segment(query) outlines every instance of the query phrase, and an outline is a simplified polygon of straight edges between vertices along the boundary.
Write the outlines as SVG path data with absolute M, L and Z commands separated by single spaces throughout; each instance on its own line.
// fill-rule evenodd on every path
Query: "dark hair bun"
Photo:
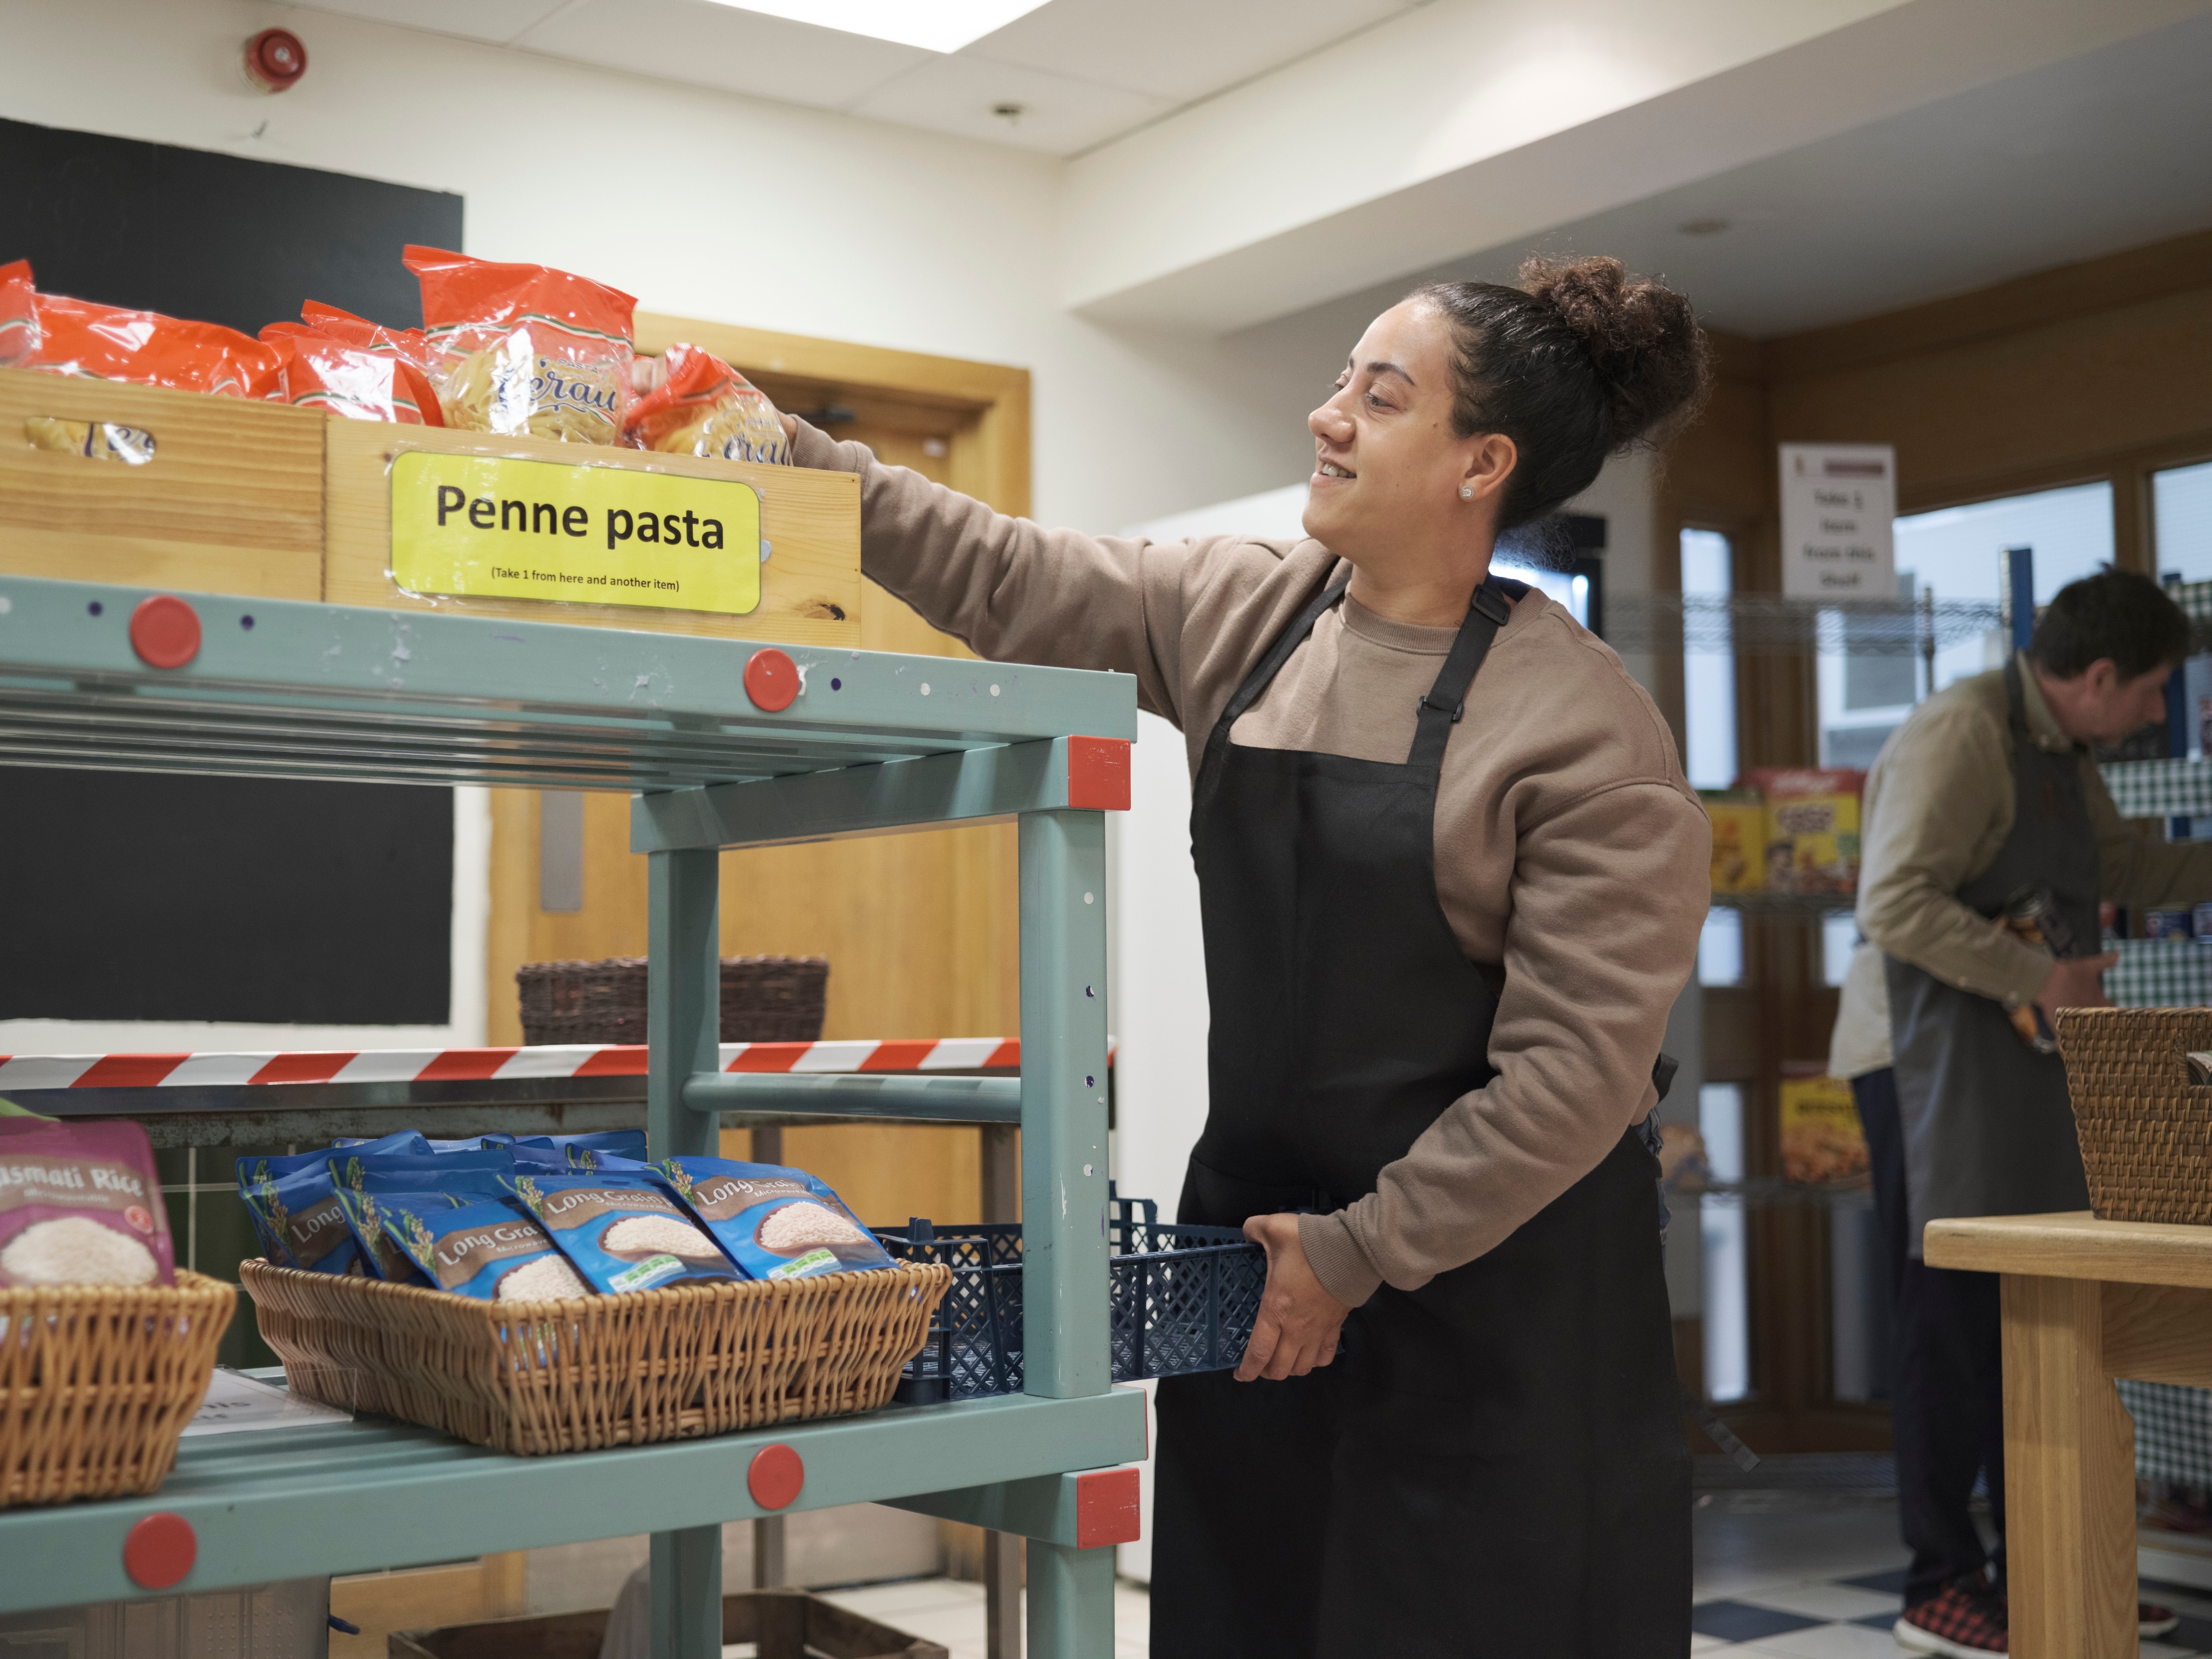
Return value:
M 1554 308 L 1586 345 L 1611 400 L 1611 435 L 1616 447 L 1661 440 L 1692 417 L 1704 400 L 1709 378 L 1707 343 L 1686 298 L 1655 278 L 1631 275 L 1617 258 L 1595 256 L 1572 259 L 1533 257 L 1520 268 L 1519 285 L 1527 294 Z

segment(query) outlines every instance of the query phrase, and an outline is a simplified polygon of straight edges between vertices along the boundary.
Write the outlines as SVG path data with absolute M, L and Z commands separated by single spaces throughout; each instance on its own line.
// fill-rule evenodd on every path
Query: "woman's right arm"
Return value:
M 855 472 L 861 480 L 862 564 L 866 574 L 988 659 L 1129 672 L 1139 679 L 1140 705 L 1181 725 L 1182 611 L 1192 544 L 1094 538 L 1012 518 L 903 468 L 882 465 L 862 444 L 839 443 L 801 421 L 794 422 L 794 459 L 799 466 Z

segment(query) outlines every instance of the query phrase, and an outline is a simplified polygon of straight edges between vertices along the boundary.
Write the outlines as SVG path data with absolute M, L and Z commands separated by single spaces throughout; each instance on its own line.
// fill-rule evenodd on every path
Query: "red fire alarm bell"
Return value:
M 288 90 L 304 76 L 307 64 L 307 49 L 297 35 L 284 28 L 270 28 L 255 34 L 245 45 L 244 67 L 247 80 L 258 89 L 273 94 Z

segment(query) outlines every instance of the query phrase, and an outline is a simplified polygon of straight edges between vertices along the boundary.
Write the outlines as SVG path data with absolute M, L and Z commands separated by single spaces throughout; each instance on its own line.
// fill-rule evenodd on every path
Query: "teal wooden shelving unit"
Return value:
M 122 1561 L 125 1535 L 150 1513 L 180 1515 L 197 1534 L 198 1561 L 173 1594 L 651 1531 L 659 1659 L 708 1659 L 720 1651 L 720 1524 L 767 1515 L 747 1487 L 753 1457 L 773 1443 L 798 1451 L 805 1475 L 794 1510 L 878 1500 L 1029 1537 L 1029 1650 L 1039 1659 L 1106 1659 L 1112 1650 L 1112 1550 L 1133 1506 L 1133 1471 L 1098 1474 L 1146 1453 L 1142 1395 L 1110 1385 L 1108 1355 L 1106 907 L 1103 811 L 1125 804 L 1135 683 L 1124 676 L 796 647 L 781 647 L 801 686 L 786 708 L 761 708 L 746 690 L 746 666 L 764 647 L 693 637 L 187 593 L 198 647 L 179 667 L 154 667 L 134 646 L 134 619 L 154 594 L 126 587 L 0 576 L 0 764 L 628 791 L 634 794 L 633 847 L 650 860 L 649 1133 L 656 1156 L 714 1150 L 720 1113 L 963 1117 L 1022 1125 L 1026 1394 L 786 1426 L 772 1431 L 534 1459 L 504 1456 L 388 1420 L 189 1440 L 164 1490 L 149 1498 L 0 1511 L 0 1613 L 140 1596 Z M 718 1074 L 714 1030 L 719 848 L 1012 817 L 1020 823 L 1021 1078 L 862 1085 Z M 957 1113 L 924 1093 L 958 1091 Z

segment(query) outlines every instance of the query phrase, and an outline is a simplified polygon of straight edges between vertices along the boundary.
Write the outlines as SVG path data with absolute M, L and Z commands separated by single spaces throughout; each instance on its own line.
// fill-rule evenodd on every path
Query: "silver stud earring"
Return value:
M 1473 493 L 1472 485 L 1462 485 L 1458 492 L 1461 498 L 1464 500 L 1471 500 Z

